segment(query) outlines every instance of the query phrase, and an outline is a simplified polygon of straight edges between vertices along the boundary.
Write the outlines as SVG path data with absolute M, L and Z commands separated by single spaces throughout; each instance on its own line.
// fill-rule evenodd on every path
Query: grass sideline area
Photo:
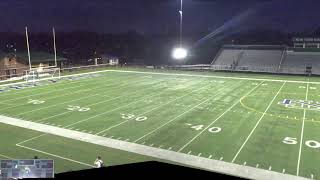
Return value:
M 41 159 L 53 159 L 55 162 L 55 173 L 74 171 L 92 168 L 91 166 L 97 155 L 99 155 L 104 158 L 106 166 L 111 166 L 155 160 L 160 161 L 159 159 L 152 158 L 141 155 L 104 147 L 70 139 L 52 135 L 47 135 L 24 144 L 27 146 L 37 150 L 43 151 L 43 153 L 32 150 L 19 147 L 15 144 L 40 135 L 44 133 L 8 125 L 0 124 L 1 137 L 0 138 L 1 144 L 0 155 L 0 159 L 32 159 L 36 156 Z
M 308 81 L 320 82 L 320 80 L 319 76 L 294 75 L 286 75 L 284 74 L 280 75 L 264 73 L 258 73 L 236 72 L 224 72 L 218 71 L 196 70 L 184 70 L 162 69 L 155 69 L 140 67 L 135 67 L 125 66 L 121 67 L 117 66 L 83 66 L 83 68 L 65 69 L 64 68 L 61 72 L 61 76 L 72 75 L 94 72 L 98 71 L 111 70 L 136 71 L 152 72 L 163 73 L 176 73 L 196 75 L 218 76 L 221 77 L 253 78 L 268 79 L 288 80 L 303 81 Z M 1 82 L 0 80 L 0 85 L 4 85 L 6 84 L 24 82 L 24 80 L 14 80 L 12 81 L 5 81 Z
M 85 78 L 73 80 L 61 80 L 61 82 L 44 86 L 15 90 L 0 93 L 0 114 L 11 117 L 100 136 L 196 156 L 287 174 L 316 179 L 320 178 L 320 172 L 318 168 L 320 157 L 319 151 L 320 145 L 319 124 L 320 97 L 319 93 L 320 84 L 307 82 L 320 82 L 318 77 L 287 76 L 232 73 L 171 71 L 167 70 L 148 70 L 144 69 L 144 73 L 113 71 L 100 72 L 98 77 Z M 90 164 L 97 154 L 101 153 L 107 157 L 115 157 L 114 164 L 126 163 L 149 160 L 150 158 L 120 151 L 121 158 L 118 157 L 118 151 L 110 150 L 94 145 L 51 135 L 47 135 L 26 142 L 30 147 L 75 160 Z M 0 140 L 7 143 L 8 147 L 1 145 L 0 154 L 10 157 L 34 156 L 32 151 L 17 147 L 12 151 L 16 143 L 38 136 L 39 132 L 32 131 L 0 124 L 1 132 L 6 132 L 7 136 L 1 136 Z M 57 168 L 58 172 L 68 171 L 67 167 L 74 169 L 89 168 L 84 165 L 57 158 Z M 133 68 L 107 68 L 114 70 L 142 70 Z M 277 82 L 265 81 L 260 79 L 276 79 L 283 80 Z M 243 79 L 223 78 L 223 76 L 236 78 L 243 77 L 252 79 Z M 63 147 L 70 148 L 66 153 Z M 178 74 L 189 74 L 188 76 Z M 12 136 L 17 139 L 8 138 Z M 88 153 L 88 157 L 83 156 Z M 151 73 L 158 72 L 163 74 Z

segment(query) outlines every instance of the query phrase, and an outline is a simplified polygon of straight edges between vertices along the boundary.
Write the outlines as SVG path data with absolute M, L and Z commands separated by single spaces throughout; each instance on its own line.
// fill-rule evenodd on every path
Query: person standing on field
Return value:
M 94 164 L 96 168 L 100 168 L 104 166 L 104 162 L 102 161 L 100 156 L 98 156 L 94 163 Z

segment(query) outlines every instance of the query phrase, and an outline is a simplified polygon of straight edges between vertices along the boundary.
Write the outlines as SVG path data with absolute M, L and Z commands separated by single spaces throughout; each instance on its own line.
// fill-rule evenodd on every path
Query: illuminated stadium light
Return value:
M 172 57 L 175 59 L 182 59 L 186 58 L 188 53 L 186 49 L 182 48 L 175 48 L 172 53 Z

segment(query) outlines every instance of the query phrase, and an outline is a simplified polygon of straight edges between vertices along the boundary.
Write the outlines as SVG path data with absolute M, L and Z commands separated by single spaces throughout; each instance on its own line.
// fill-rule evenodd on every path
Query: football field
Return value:
M 76 76 L 68 76 L 56 81 L 41 81 L 36 84 L 0 86 L 0 115 L 28 122 L 33 122 L 47 128 L 53 127 L 64 132 L 79 132 L 108 140 L 114 140 L 127 143 L 131 145 L 138 144 L 145 148 L 158 149 L 186 155 L 195 158 L 220 161 L 265 171 L 314 179 L 320 179 L 320 83 L 313 80 L 299 80 L 285 79 L 277 80 L 278 76 L 267 79 L 257 76 L 244 78 L 215 76 L 184 72 L 176 73 L 121 71 L 114 70 Z M 131 146 L 126 146 L 128 151 L 118 151 L 113 148 L 101 146 L 97 143 L 67 138 L 69 136 L 36 131 L 35 127 L 24 128 L 8 125 L 9 123 L 0 123 L 0 159 L 32 157 L 35 153 L 42 157 L 55 159 L 57 173 L 72 170 L 90 168 L 97 152 L 107 157 L 117 157 L 107 163 L 112 165 L 152 160 L 157 157 L 142 153 L 135 154 L 134 149 L 130 151 Z M 171 157 L 158 157 L 166 161 L 174 161 Z M 175 161 L 179 163 L 192 166 L 189 162 Z

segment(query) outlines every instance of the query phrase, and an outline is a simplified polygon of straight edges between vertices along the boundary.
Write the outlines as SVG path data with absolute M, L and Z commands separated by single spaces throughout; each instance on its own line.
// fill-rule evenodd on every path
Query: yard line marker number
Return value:
M 260 86 L 263 82 L 260 83 L 260 84 L 256 86 L 251 90 L 247 93 L 239 100 L 226 110 L 217 118 L 212 122 L 204 129 L 200 132 L 188 142 L 180 148 L 178 152 L 180 152 L 191 143 L 197 138 L 205 131 L 210 127 L 217 121 L 222 117 L 229 111 L 239 103 L 242 98 L 247 96 Z M 217 127 L 213 127 L 208 130 L 211 132 L 220 132 L 221 130 L 221 128 Z

